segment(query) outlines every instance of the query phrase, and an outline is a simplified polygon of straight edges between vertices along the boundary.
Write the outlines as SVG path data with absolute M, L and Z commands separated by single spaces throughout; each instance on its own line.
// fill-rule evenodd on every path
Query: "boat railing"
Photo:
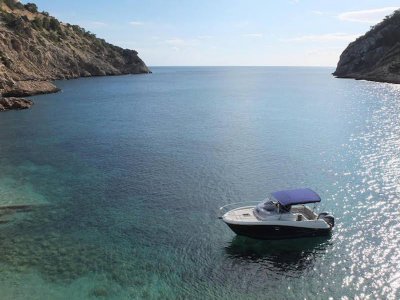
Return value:
M 229 211 L 238 208 L 249 208 L 253 207 L 259 203 L 261 202 L 259 201 L 247 201 L 245 202 L 241 202 L 231 203 L 223 206 L 219 208 L 219 213 L 218 218 L 220 218 L 221 219 L 224 214 Z

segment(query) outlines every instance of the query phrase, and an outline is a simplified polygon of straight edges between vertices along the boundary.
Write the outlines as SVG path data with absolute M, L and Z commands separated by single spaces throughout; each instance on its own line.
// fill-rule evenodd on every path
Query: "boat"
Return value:
M 321 236 L 330 234 L 334 225 L 334 218 L 331 214 L 324 212 L 317 214 L 314 212 L 316 203 L 322 202 L 320 196 L 314 191 L 308 188 L 302 188 L 300 189 L 284 190 L 274 192 L 262 202 L 257 204 L 245 202 L 230 204 L 220 207 L 220 218 L 238 235 L 259 239 L 282 239 Z M 310 208 L 305 204 L 314 204 L 314 209 Z

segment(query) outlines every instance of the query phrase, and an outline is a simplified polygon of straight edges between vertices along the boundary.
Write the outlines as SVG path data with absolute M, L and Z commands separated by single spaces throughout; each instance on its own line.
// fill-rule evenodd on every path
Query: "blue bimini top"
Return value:
M 300 204 L 315 203 L 320 202 L 321 200 L 320 196 L 315 192 L 312 190 L 308 188 L 304 188 L 302 189 L 286 190 L 274 192 L 273 191 L 272 196 L 283 206 Z

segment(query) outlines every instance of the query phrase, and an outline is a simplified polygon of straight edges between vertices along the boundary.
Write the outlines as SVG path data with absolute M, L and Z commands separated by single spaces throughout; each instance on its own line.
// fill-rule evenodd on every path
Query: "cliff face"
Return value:
M 136 51 L 121 48 L 110 44 L 76 25 L 65 24 L 50 16 L 45 12 L 39 13 L 35 4 L 28 4 L 24 5 L 15 0 L 0 0 L 0 92 L 5 96 L 24 96 L 42 93 L 55 92 L 59 90 L 49 81 L 59 79 L 66 79 L 79 77 L 145 73 L 151 72 L 138 56 Z
M 347 78 L 363 79 L 367 80 L 383 82 L 400 83 L 400 10 L 396 10 L 392 15 L 385 18 L 385 20 L 373 27 L 364 35 L 359 38 L 348 46 L 341 55 L 336 70 L 333 74 L 338 77 Z

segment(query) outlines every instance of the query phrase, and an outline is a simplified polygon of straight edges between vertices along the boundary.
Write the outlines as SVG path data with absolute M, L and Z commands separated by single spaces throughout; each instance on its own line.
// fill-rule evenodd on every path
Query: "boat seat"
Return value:
M 303 215 L 302 214 L 298 214 L 296 220 L 297 221 L 302 221 L 303 219 Z

